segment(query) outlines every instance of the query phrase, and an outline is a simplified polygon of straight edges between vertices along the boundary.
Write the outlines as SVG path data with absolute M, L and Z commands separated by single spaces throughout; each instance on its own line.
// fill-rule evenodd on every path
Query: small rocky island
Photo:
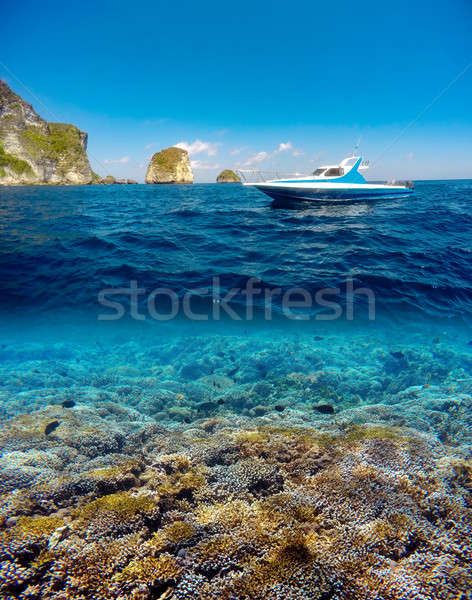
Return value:
M 97 183 L 101 185 L 122 185 L 126 184 L 130 185 L 139 183 L 135 180 L 131 179 L 120 178 L 116 178 L 112 175 L 107 175 L 106 177 L 95 183 Z
M 0 79 L 0 185 L 43 184 L 81 184 L 98 183 L 100 178 L 92 172 L 86 151 L 87 143 L 87 133 L 70 124 L 47 122 L 36 113 L 32 106 L 11 90 L 5 82 Z
M 162 184 L 166 183 L 179 184 L 188 184 L 193 183 L 193 175 L 187 151 L 177 147 L 170 147 L 154 154 L 151 160 L 146 173 L 145 182 L 149 184 Z
M 224 169 L 218 176 L 216 180 L 217 183 L 240 183 L 241 181 L 240 177 L 232 170 L 228 169 Z

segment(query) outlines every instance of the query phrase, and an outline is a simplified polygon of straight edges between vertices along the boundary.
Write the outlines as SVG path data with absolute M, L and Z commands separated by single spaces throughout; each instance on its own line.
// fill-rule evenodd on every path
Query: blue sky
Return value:
M 197 181 L 213 181 L 221 168 L 242 166 L 305 172 L 320 163 L 339 162 L 360 138 L 361 152 L 373 162 L 395 138 L 472 60 L 472 2 L 468 0 L 425 0 L 306 2 L 176 2 L 83 1 L 79 3 L 25 1 L 3 5 L 0 23 L 1 55 L 0 75 L 46 119 L 73 123 L 89 133 L 89 156 L 96 172 L 142 180 L 151 154 L 161 148 L 180 143 L 189 149 Z M 375 177 L 443 178 L 472 177 L 472 66 L 385 154 L 369 175 Z

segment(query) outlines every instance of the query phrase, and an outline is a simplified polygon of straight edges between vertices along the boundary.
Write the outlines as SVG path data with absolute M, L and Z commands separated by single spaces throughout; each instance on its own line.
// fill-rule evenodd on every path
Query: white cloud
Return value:
M 197 170 L 208 170 L 217 169 L 221 168 L 219 164 L 214 164 L 199 160 L 192 160 L 190 163 L 192 168 L 196 169 Z
M 104 164 L 125 164 L 129 162 L 130 161 L 130 157 L 129 156 L 125 156 L 117 159 L 107 158 L 103 160 Z
M 251 156 L 241 165 L 245 167 L 253 165 L 263 161 L 269 157 L 270 156 L 267 152 L 263 151 L 261 151 Z
M 275 154 L 286 151 L 292 149 L 293 149 L 292 143 L 289 141 L 287 142 L 281 142 L 277 150 L 275 150 L 273 154 Z
M 221 144 L 217 143 L 205 142 L 198 139 L 191 143 L 182 141 L 174 145 L 185 150 L 192 156 L 204 152 L 209 156 L 214 156 L 217 154 L 218 146 Z
M 294 150 L 294 155 L 300 155 L 295 153 L 300 151 L 293 147 L 292 142 L 288 141 L 286 142 L 281 142 L 276 149 L 269 153 L 264 151 L 259 152 L 249 157 L 241 166 L 251 166 L 267 159 L 275 156 L 280 153 L 285 152 L 289 150 Z M 243 148 L 234 150 L 229 154 L 235 154 L 239 153 Z
M 412 152 L 410 152 L 407 154 L 407 158 L 410 160 L 412 160 L 415 156 L 416 155 Z
M 286 142 L 281 142 L 279 145 L 278 149 L 273 152 L 273 156 L 279 153 L 287 151 L 292 150 L 292 156 L 297 157 L 301 156 L 305 154 L 301 149 L 294 147 L 292 143 L 290 141 Z
M 232 150 L 231 150 L 229 154 L 232 156 L 234 156 L 239 154 L 246 148 L 242 147 L 238 147 L 240 148 L 235 148 Z

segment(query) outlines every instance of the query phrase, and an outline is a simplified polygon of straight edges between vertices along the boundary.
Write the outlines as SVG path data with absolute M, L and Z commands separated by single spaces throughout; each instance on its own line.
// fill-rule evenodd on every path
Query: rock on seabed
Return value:
M 150 184 L 161 183 L 193 183 L 193 175 L 187 151 L 176 147 L 170 147 L 154 154 L 151 160 L 146 173 L 145 182 Z

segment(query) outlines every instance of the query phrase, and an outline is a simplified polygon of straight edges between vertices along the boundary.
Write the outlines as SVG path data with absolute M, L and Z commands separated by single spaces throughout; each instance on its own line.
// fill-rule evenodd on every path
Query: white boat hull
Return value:
M 316 184 L 310 183 L 283 183 L 261 182 L 259 183 L 245 183 L 246 186 L 254 187 L 267 195 L 277 201 L 282 201 L 286 202 L 291 200 L 306 201 L 331 201 L 335 202 L 405 197 L 413 194 L 413 189 L 405 186 L 396 185 L 374 184 L 337 184 L 318 182 Z

